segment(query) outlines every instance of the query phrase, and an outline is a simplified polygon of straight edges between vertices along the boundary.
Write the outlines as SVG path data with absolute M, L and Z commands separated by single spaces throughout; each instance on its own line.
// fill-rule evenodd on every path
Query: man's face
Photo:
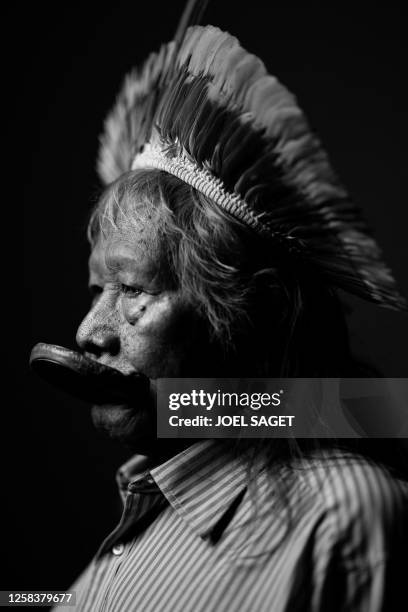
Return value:
M 91 309 L 78 328 L 77 341 L 82 350 L 89 356 L 101 363 L 117 369 L 125 374 L 140 373 L 154 380 L 161 377 L 199 376 L 208 346 L 192 307 L 172 282 L 163 264 L 160 249 L 153 236 L 154 230 L 140 220 L 131 238 L 119 230 L 112 230 L 107 238 L 100 238 L 93 249 L 89 261 L 89 286 L 94 297 Z M 117 406 L 105 405 L 93 407 L 93 418 L 96 425 L 108 430 L 110 434 L 142 447 L 147 444 L 147 449 L 155 436 L 153 408 L 139 405 L 136 401 L 134 406 Z

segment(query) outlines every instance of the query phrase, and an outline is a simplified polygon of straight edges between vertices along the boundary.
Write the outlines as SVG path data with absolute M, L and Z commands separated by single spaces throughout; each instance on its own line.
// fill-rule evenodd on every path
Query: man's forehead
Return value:
M 153 231 L 148 229 L 137 232 L 130 232 L 125 234 L 119 231 L 112 231 L 106 236 L 100 236 L 94 245 L 89 260 L 89 265 L 90 271 L 100 274 L 105 274 L 109 272 L 122 271 L 156 271 L 162 267 L 162 255 L 160 246 L 157 239 L 153 235 Z

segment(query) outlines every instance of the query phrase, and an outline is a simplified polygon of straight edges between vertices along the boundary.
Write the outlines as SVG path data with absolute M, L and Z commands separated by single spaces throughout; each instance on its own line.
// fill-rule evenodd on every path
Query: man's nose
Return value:
M 110 315 L 105 309 L 100 307 L 100 301 L 90 310 L 81 323 L 78 328 L 76 336 L 76 341 L 79 347 L 84 351 L 99 355 L 106 352 L 116 354 L 119 350 L 119 335 L 114 320 L 114 316 Z

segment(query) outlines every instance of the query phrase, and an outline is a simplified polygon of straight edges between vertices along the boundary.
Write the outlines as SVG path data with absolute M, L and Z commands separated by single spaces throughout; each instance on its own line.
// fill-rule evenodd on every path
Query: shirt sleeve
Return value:
M 408 484 L 393 478 L 382 468 L 368 464 L 354 464 L 334 475 L 330 483 L 331 506 L 321 526 L 325 534 L 326 549 L 318 551 L 316 562 L 315 591 L 312 608 L 314 612 L 395 612 L 408 606 L 406 559 L 408 548 Z

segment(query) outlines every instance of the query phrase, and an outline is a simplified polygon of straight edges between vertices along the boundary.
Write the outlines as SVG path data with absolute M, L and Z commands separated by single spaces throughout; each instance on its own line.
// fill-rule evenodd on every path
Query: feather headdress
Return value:
M 127 76 L 114 108 L 107 119 L 99 153 L 98 168 L 101 179 L 108 184 L 129 170 L 139 168 L 157 168 L 173 174 L 210 198 L 226 211 L 261 234 L 280 244 L 282 249 L 318 270 L 330 286 L 338 287 L 381 305 L 405 310 L 407 301 L 398 293 L 392 274 L 383 261 L 380 249 L 370 234 L 357 208 L 331 168 L 327 155 L 308 123 L 294 96 L 273 76 L 268 74 L 262 61 L 242 48 L 236 38 L 213 27 L 194 26 L 188 29 L 182 39 L 163 46 L 158 53 L 150 55 L 143 67 Z

